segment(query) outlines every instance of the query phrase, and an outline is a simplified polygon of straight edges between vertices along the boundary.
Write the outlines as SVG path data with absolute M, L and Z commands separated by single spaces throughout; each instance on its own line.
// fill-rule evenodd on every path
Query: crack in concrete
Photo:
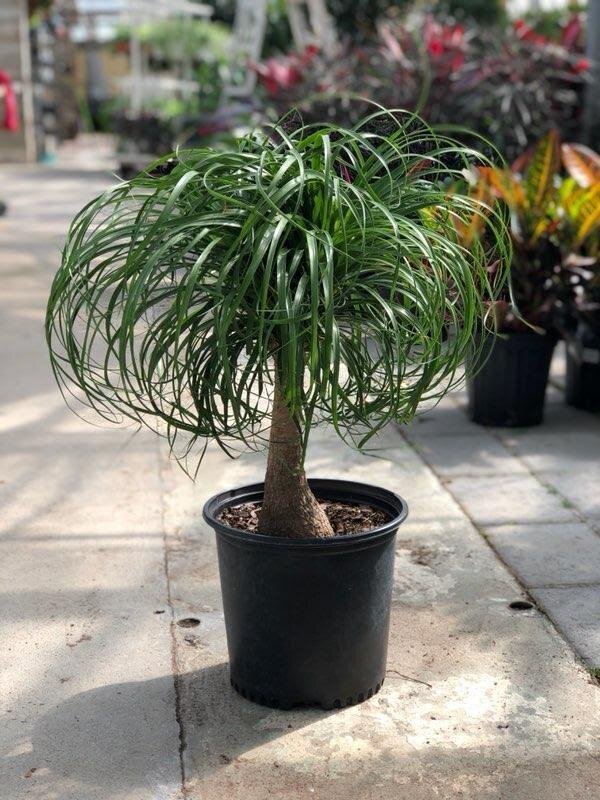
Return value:
M 157 471 L 160 490 L 160 506 L 161 526 L 163 542 L 163 563 L 166 585 L 167 604 L 169 609 L 170 618 L 169 622 L 171 649 L 170 655 L 175 701 L 174 714 L 178 729 L 178 751 L 180 771 L 181 791 L 182 800 L 189 797 L 186 786 L 184 752 L 186 748 L 185 733 L 183 723 L 181 689 L 181 673 L 178 658 L 175 625 L 175 614 L 172 599 L 168 554 L 168 541 L 165 514 L 165 498 L 166 490 L 163 475 L 162 448 L 158 436 L 156 441 Z

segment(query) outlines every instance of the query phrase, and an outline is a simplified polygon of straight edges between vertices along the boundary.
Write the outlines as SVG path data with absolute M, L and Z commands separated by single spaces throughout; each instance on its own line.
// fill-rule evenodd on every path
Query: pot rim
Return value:
M 257 502 L 263 497 L 264 482 L 245 485 L 217 493 L 207 500 L 203 508 L 203 519 L 220 536 L 240 545 L 289 549 L 314 552 L 335 551 L 373 546 L 393 536 L 408 514 L 408 504 L 401 496 L 391 491 L 375 485 L 341 479 L 309 478 L 308 483 L 318 497 L 337 500 L 341 502 L 362 502 L 380 509 L 390 514 L 390 519 L 381 525 L 368 531 L 323 538 L 300 539 L 269 535 L 246 531 L 229 526 L 219 520 L 218 515 L 226 508 L 246 502 Z

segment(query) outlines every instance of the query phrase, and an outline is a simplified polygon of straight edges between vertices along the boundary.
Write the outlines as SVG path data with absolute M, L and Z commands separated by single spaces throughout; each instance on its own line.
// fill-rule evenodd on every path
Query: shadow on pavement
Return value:
M 39 772 L 38 787 L 46 779 L 48 791 L 56 788 L 56 782 L 65 781 L 101 787 L 108 799 L 140 787 L 169 786 L 168 777 L 180 771 L 178 755 L 173 745 L 179 741 L 179 729 L 174 709 L 182 707 L 175 700 L 175 686 L 171 674 L 147 680 L 110 684 L 77 694 L 48 711 L 39 721 L 32 736 L 33 751 L 26 755 L 26 764 L 36 764 Z M 178 690 L 186 693 L 185 714 L 194 716 L 195 741 L 189 744 L 194 776 L 207 776 L 228 764 L 243 753 L 266 742 L 337 712 L 314 709 L 301 709 L 285 714 L 253 704 L 239 697 L 229 685 L 228 663 L 223 662 L 179 677 Z M 164 706 L 164 725 L 157 729 L 148 729 L 140 742 L 131 741 L 139 730 L 139 708 L 156 708 L 160 703 Z M 277 724 L 268 724 L 268 718 L 277 717 Z M 135 720 L 130 728 L 129 719 Z

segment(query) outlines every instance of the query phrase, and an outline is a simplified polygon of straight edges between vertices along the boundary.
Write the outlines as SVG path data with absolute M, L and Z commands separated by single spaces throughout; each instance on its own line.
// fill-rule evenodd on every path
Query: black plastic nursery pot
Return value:
M 229 506 L 262 501 L 263 483 L 223 492 L 211 498 L 204 507 L 204 519 L 216 532 L 220 576 L 230 662 L 231 685 L 244 697 L 263 705 L 287 709 L 297 705 L 320 706 L 326 709 L 339 708 L 364 701 L 379 691 L 385 677 L 396 532 L 409 511 L 404 500 L 392 492 L 370 485 L 340 480 L 313 479 L 308 481 L 317 498 L 342 502 L 366 504 L 386 512 L 390 520 L 369 532 L 320 539 L 297 539 L 264 535 L 232 528 L 219 521 L 220 513 Z
M 600 335 L 589 326 L 580 324 L 574 332 L 566 338 L 567 348 L 565 396 L 567 404 L 580 409 L 596 412 L 600 410 Z
M 526 427 L 542 423 L 546 388 L 552 356 L 557 340 L 554 335 L 531 333 L 509 333 L 488 339 L 485 346 L 491 349 L 483 367 L 467 380 L 468 400 L 468 414 L 471 420 L 482 425 L 501 427 Z

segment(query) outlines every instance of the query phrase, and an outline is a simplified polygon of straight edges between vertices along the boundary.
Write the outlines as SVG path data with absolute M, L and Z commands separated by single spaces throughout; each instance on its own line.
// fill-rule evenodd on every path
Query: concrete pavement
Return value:
M 0 223 L 0 356 L 4 378 L 0 386 L 0 443 L 1 655 L 0 797 L 64 800 L 211 800 L 216 797 L 411 800 L 458 797 L 476 800 L 588 800 L 596 793 L 600 768 L 600 689 L 579 659 L 596 666 L 595 645 L 598 544 L 592 481 L 595 419 L 564 408 L 555 396 L 546 427 L 522 434 L 485 431 L 466 423 L 458 395 L 403 432 L 390 429 L 380 440 L 378 458 L 359 457 L 322 432 L 313 437 L 310 473 L 377 482 L 406 496 L 412 514 L 399 533 L 388 677 L 380 694 L 366 704 L 336 712 L 267 710 L 243 700 L 230 689 L 214 540 L 200 517 L 203 500 L 218 489 L 260 478 L 264 461 L 255 455 L 232 463 L 212 450 L 193 485 L 149 434 L 92 428 L 69 414 L 50 378 L 41 329 L 44 303 L 67 220 L 80 205 L 107 183 L 107 177 L 62 170 L 4 168 L 0 173 L 1 190 L 11 201 L 11 215 Z M 529 595 L 552 615 L 570 644 L 538 607 L 517 611 L 510 606 Z
M 0 375 L 0 633 L 0 690 L 2 722 L 0 726 L 0 796 L 3 800 L 38 799 L 106 800 L 112 798 L 173 800 L 182 796 L 178 722 L 176 716 L 157 443 L 152 436 L 89 426 L 67 411 L 51 375 L 43 334 L 43 315 L 51 277 L 56 268 L 68 217 L 108 183 L 105 175 L 23 167 L 0 172 L 0 192 L 10 202 L 9 216 L 0 221 Z
M 447 397 L 439 408 L 423 415 L 403 432 L 477 528 L 520 581 L 531 596 L 547 613 L 594 674 L 600 671 L 600 416 L 566 407 L 561 389 L 552 384 L 548 390 L 544 425 L 528 429 L 486 429 L 472 424 L 465 418 L 465 392 Z

